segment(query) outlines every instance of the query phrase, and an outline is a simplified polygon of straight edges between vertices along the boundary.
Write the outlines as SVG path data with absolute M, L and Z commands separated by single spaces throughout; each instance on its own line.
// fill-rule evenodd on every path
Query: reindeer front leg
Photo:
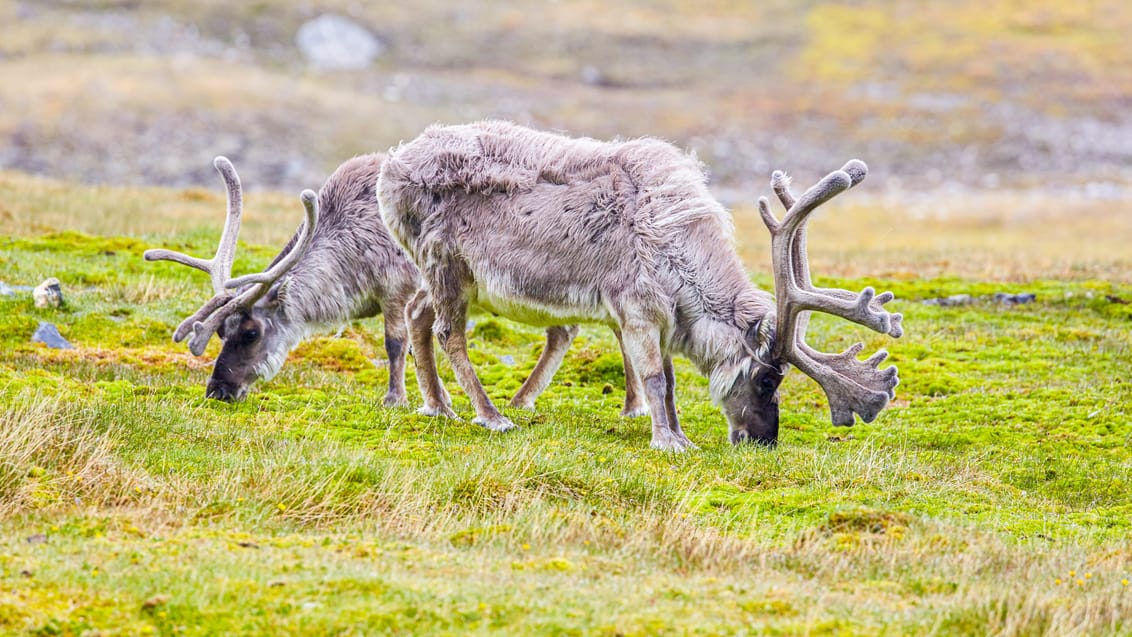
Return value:
M 699 448 L 695 444 L 691 442 L 683 432 L 679 424 L 676 410 L 675 399 L 675 379 L 673 362 L 670 355 L 665 355 L 663 359 L 663 368 L 666 381 L 665 408 L 668 418 L 670 428 L 674 434 L 684 442 L 687 448 Z
M 621 330 L 625 354 L 641 378 L 652 421 L 652 439 L 650 444 L 651 448 L 669 451 L 684 451 L 694 446 L 681 432 L 676 416 L 674 401 L 674 382 L 670 380 L 668 371 L 671 367 L 671 361 L 661 353 L 659 328 L 647 323 L 630 322 L 622 325 Z

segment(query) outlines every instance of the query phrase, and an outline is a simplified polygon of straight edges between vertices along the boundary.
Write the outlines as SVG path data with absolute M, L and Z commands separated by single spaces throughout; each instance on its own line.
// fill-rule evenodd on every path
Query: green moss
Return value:
M 489 318 L 477 321 L 469 336 L 471 340 L 486 342 L 495 345 L 507 345 L 515 343 L 515 332 L 509 329 L 498 320 L 493 318 Z
M 589 345 L 573 348 L 568 355 L 569 364 L 565 378 L 583 384 L 595 384 L 601 386 L 608 383 L 618 387 L 624 387 L 624 371 L 620 352 L 615 343 L 611 347 L 606 343 L 601 346 Z
M 62 234 L 23 245 L 0 265 L 0 281 L 33 280 L 32 269 L 111 279 L 109 286 L 71 288 L 64 311 L 35 309 L 28 294 L 0 300 L 0 400 L 20 418 L 63 404 L 50 418 L 107 435 L 102 452 L 123 490 L 70 490 L 66 468 L 0 438 L 0 451 L 37 460 L 14 464 L 0 509 L 18 495 L 24 517 L 7 517 L 9 547 L 42 529 L 58 528 L 40 555 L 0 549 L 6 587 L 38 600 L 18 572 L 27 564 L 42 580 L 81 599 L 111 599 L 102 621 L 111 626 L 200 627 L 198 634 L 373 627 L 444 632 L 473 621 L 508 632 L 574 631 L 604 623 L 624 633 L 679 632 L 679 619 L 708 600 L 719 622 L 755 621 L 763 632 L 832 632 L 868 623 L 838 621 L 849 605 L 805 621 L 797 608 L 824 608 L 791 582 L 803 580 L 834 590 L 847 575 L 877 612 L 876 626 L 931 627 L 940 613 L 902 614 L 895 605 L 928 594 L 937 602 L 1018 593 L 1001 579 L 1004 572 L 1034 572 L 1049 550 L 1104 553 L 1124 542 L 1132 515 L 1126 422 L 1132 389 L 1121 374 L 1132 346 L 1123 305 L 1104 296 L 1132 297 L 1127 287 L 1106 282 L 1034 282 L 1037 302 L 1012 308 L 983 300 L 961 307 L 930 306 L 916 301 L 961 293 L 987 296 L 1000 286 L 955 279 L 837 282 L 856 290 L 868 283 L 897 290 L 908 333 L 900 341 L 846 329 L 843 322 L 815 316 L 808 337 L 820 349 L 840 349 L 862 336 L 869 348 L 888 347 L 902 374 L 895 403 L 873 424 L 832 430 L 822 389 L 795 371 L 782 384 L 781 442 L 776 450 L 731 448 L 724 419 L 708 397 L 706 382 L 686 361 L 677 359 L 678 405 L 683 427 L 702 449 L 680 457 L 650 452 L 648 421 L 619 418 L 623 381 L 618 345 L 606 328 L 585 327 L 535 413 L 507 410 L 521 429 L 499 437 L 469 422 L 473 413 L 442 355 L 437 360 L 462 422 L 380 407 L 388 371 L 369 362 L 380 355 L 379 319 L 302 345 L 274 381 L 258 384 L 247 401 L 232 405 L 202 398 L 215 345 L 199 360 L 169 340 L 170 331 L 208 290 L 194 273 L 137 265 L 135 245 Z M 543 331 L 482 317 L 471 335 L 473 363 L 492 398 L 503 405 L 526 376 L 542 348 Z M 12 604 L 3 613 L 24 627 L 69 630 L 84 624 L 46 602 L 21 615 Z M 729 597 L 704 577 L 747 583 L 753 554 L 765 578 L 790 595 L 760 589 Z M 39 320 L 51 321 L 80 348 L 62 353 L 26 342 Z M 576 600 L 581 614 L 538 618 L 525 599 Z M 612 590 L 630 591 L 633 607 L 659 610 L 628 613 L 605 604 Z M 924 560 L 963 553 L 1004 566 L 982 573 L 964 569 L 976 559 Z M 306 612 L 333 591 L 340 614 Z M 161 524 L 117 521 L 134 511 L 154 511 Z M 504 583 L 488 589 L 471 587 L 486 571 Z M 169 593 L 169 602 L 142 611 L 144 600 Z M 955 614 L 956 626 L 982 613 L 969 608 Z
M 355 341 L 343 338 L 316 337 L 306 340 L 291 353 L 290 359 L 298 363 L 304 362 L 314 364 L 325 370 L 341 372 L 359 372 L 372 369 L 374 365 Z

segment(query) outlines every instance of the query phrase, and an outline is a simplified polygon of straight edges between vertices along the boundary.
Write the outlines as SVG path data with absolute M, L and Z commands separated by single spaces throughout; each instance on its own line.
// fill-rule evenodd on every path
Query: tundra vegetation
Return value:
M 186 0 L 0 1 L 0 166 L 105 184 L 160 183 L 187 189 L 91 187 L 0 171 L 0 283 L 32 286 L 53 275 L 61 280 L 66 304 L 58 310 L 36 309 L 27 290 L 0 296 L 0 634 L 443 634 L 1127 634 L 1132 632 L 1132 443 L 1132 277 L 1127 88 L 1132 80 L 1131 11 L 1127 2 L 1048 3 L 966 0 L 945 3 L 628 0 L 624 19 L 610 20 L 606 2 L 492 3 L 326 1 L 320 7 L 348 14 L 382 36 L 388 52 L 364 72 L 309 72 L 289 40 L 309 15 L 309 3 Z M 209 162 L 218 153 L 233 157 L 247 181 L 288 191 L 250 192 L 235 272 L 262 271 L 296 229 L 298 188 L 317 186 L 343 159 L 413 137 L 433 121 L 462 122 L 490 115 L 602 138 L 654 135 L 697 150 L 735 216 L 738 252 L 757 286 L 772 289 L 767 232 L 753 204 L 780 165 L 808 185 L 849 156 L 869 161 L 869 182 L 821 208 L 811 223 L 810 258 L 817 285 L 893 290 L 908 330 L 898 342 L 819 315 L 806 332 L 814 347 L 834 352 L 863 337 L 868 350 L 888 346 L 902 377 L 894 402 L 871 424 L 834 429 L 821 388 L 795 370 L 785 378 L 778 448 L 732 448 L 702 376 L 676 357 L 680 425 L 701 449 L 678 456 L 649 450 L 647 421 L 621 419 L 620 355 L 607 328 L 585 328 L 534 412 L 502 408 L 522 428 L 506 435 L 379 405 L 388 380 L 380 318 L 363 320 L 299 346 L 278 376 L 237 405 L 202 397 L 218 341 L 199 359 L 168 339 L 171 330 L 206 299 L 202 274 L 173 264 L 145 264 L 140 254 L 155 244 L 200 255 L 215 249 L 224 202 Z M 514 395 L 543 345 L 542 331 L 474 314 L 468 354 L 497 405 Z M 39 321 L 53 322 L 76 350 L 52 350 L 29 342 Z M 460 414 L 472 413 L 443 359 L 439 368 Z M 996 292 L 1036 293 L 1036 302 L 1008 307 L 990 300 Z M 962 294 L 975 302 L 945 308 L 922 301 Z
M 63 281 L 65 306 L 37 310 L 28 291 L 0 297 L 0 625 L 7 632 L 161 634 L 382 632 L 667 634 L 752 632 L 830 634 L 924 633 L 1121 634 L 1131 629 L 1132 446 L 1129 437 L 1132 268 L 1119 238 L 1132 234 L 1128 204 L 1029 200 L 1025 194 L 963 197 L 962 212 L 914 231 L 894 218 L 910 214 L 906 205 L 861 190 L 855 198 L 828 203 L 813 219 L 809 250 L 817 283 L 857 289 L 868 283 L 893 290 L 909 331 L 891 350 L 903 376 L 894 402 L 874 423 L 834 429 L 821 388 L 795 370 L 786 377 L 778 448 L 733 448 L 702 376 L 677 357 L 681 424 L 701 449 L 675 455 L 648 449 L 646 421 L 617 416 L 623 396 L 618 346 L 607 328 L 585 327 L 535 413 L 503 408 L 522 429 L 498 436 L 473 425 L 380 406 L 389 371 L 373 362 L 382 354 L 380 319 L 368 319 L 300 345 L 278 377 L 237 405 L 204 399 L 200 389 L 218 342 L 199 360 L 169 339 L 169 331 L 201 302 L 201 274 L 175 264 L 146 264 L 140 254 L 158 241 L 200 254 L 215 246 L 224 194 L 207 191 L 87 187 L 5 173 L 0 178 L 0 281 L 31 285 L 51 274 Z M 545 341 L 541 330 L 473 314 L 469 352 L 492 398 L 501 402 L 518 388 Z M 234 270 L 262 270 L 294 229 L 294 194 L 253 194 Z M 765 229 L 753 206 L 735 210 L 741 251 L 756 283 L 770 288 Z M 807 334 L 814 346 L 834 351 L 861 337 L 873 349 L 888 337 L 815 315 Z M 54 322 L 77 349 L 52 351 L 28 340 L 40 320 Z M 459 413 L 472 409 L 442 358 L 439 367 Z M 1034 292 L 1036 302 L 1006 307 L 990 299 L 996 291 Z M 942 308 L 922 300 L 971 293 L 972 304 Z M 865 231 L 878 217 L 894 219 L 881 240 Z

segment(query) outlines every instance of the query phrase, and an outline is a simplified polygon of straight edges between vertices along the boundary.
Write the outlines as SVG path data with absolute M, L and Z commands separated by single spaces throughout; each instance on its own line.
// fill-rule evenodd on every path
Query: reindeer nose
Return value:
M 214 399 L 229 403 L 237 401 L 240 397 L 240 393 L 237 387 L 226 382 L 211 379 L 206 388 L 206 398 Z
M 774 448 L 777 444 L 777 437 L 754 436 L 750 432 L 740 429 L 730 431 L 730 441 L 733 445 L 754 444 Z

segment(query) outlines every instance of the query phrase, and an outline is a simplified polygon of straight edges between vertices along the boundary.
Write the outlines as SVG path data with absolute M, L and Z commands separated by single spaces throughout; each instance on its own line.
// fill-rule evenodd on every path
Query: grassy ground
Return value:
M 89 188 L 7 174 L 0 177 L 0 282 L 30 286 L 51 275 L 62 280 L 67 302 L 60 310 L 37 310 L 25 291 L 0 302 L 0 632 L 35 634 L 470 634 L 1126 634 L 1132 631 L 1132 435 L 1127 370 L 1132 334 L 1132 268 L 1119 245 L 1128 236 L 1126 203 L 1056 215 L 1025 195 L 916 201 L 868 200 L 867 189 L 827 206 L 811 232 L 815 271 L 851 288 L 874 282 L 897 293 L 908 336 L 892 343 L 817 317 L 809 333 L 820 348 L 841 348 L 855 336 L 890 349 L 903 377 L 896 402 L 873 424 L 835 430 L 817 385 L 795 372 L 783 383 L 783 432 L 777 450 L 731 448 L 702 378 L 678 361 L 678 403 L 685 429 L 702 449 L 680 456 L 650 451 L 647 421 L 618 418 L 622 379 L 615 345 L 606 331 L 586 328 L 536 413 L 507 412 L 523 429 L 500 437 L 465 422 L 446 422 L 379 407 L 386 377 L 377 318 L 301 345 L 279 377 L 236 406 L 202 399 L 210 358 L 195 359 L 168 339 L 173 326 L 206 297 L 207 282 L 185 268 L 141 261 L 142 250 L 162 244 L 205 253 L 215 241 L 224 203 L 212 192 Z M 539 331 L 477 315 L 472 357 L 495 398 L 509 397 L 533 364 L 541 341 Z M 264 265 L 296 223 L 300 210 L 291 196 L 266 194 L 250 199 L 239 271 Z M 741 251 L 764 286 L 765 232 L 747 209 L 736 212 Z M 998 291 L 1037 293 L 1037 302 L 1011 308 L 986 300 L 950 309 L 920 301 L 963 292 L 983 297 Z M 38 321 L 52 321 L 77 349 L 52 351 L 29 341 Z M 469 402 L 456 390 L 456 411 L 470 416 Z

